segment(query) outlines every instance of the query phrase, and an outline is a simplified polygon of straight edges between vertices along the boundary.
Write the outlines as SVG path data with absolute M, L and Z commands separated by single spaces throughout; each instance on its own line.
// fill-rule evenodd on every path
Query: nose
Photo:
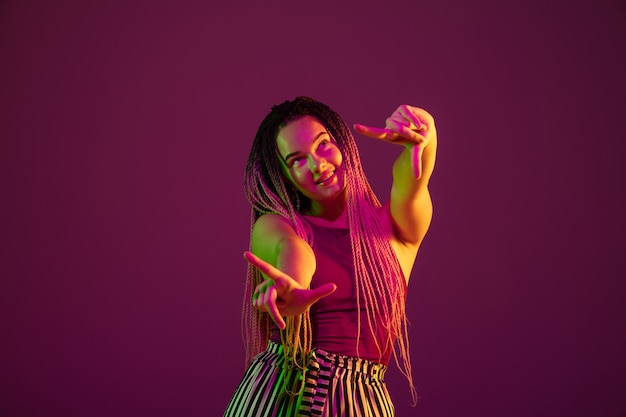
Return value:
M 327 163 L 326 159 L 322 157 L 312 156 L 309 161 L 309 166 L 311 171 L 316 173 L 321 171 L 327 164 Z

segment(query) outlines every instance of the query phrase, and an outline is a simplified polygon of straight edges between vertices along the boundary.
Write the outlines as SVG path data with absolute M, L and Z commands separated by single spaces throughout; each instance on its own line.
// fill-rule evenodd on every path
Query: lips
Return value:
M 323 185 L 333 179 L 335 175 L 335 173 L 334 171 L 330 171 L 321 175 L 315 182 L 316 185 Z

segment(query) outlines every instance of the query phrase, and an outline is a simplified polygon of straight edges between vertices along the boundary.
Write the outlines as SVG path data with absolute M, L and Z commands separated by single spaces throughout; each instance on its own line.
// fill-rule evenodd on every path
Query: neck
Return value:
M 317 201 L 312 201 L 309 210 L 302 214 L 320 221 L 320 223 L 331 225 L 335 225 L 339 227 L 347 227 L 347 211 L 345 210 L 347 197 L 345 192 L 331 200 Z

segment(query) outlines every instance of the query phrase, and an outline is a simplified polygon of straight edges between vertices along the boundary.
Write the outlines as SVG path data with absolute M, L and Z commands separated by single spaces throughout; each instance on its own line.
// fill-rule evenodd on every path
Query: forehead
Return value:
M 307 115 L 289 123 L 279 130 L 277 137 L 277 146 L 280 153 L 283 156 L 298 150 L 303 149 L 313 141 L 320 133 L 327 132 L 325 126 L 314 117 Z

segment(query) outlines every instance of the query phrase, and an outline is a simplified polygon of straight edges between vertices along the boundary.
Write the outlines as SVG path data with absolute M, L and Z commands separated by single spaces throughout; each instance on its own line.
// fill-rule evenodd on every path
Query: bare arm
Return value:
M 389 204 L 390 211 L 395 233 L 398 239 L 405 244 L 418 247 L 426 233 L 431 222 L 433 209 L 428 187 L 428 183 L 434 169 L 437 143 L 437 138 L 434 120 L 430 114 L 424 110 L 414 107 L 402 105 L 387 119 L 385 129 L 374 128 L 360 125 L 354 125 L 357 131 L 371 137 L 382 140 L 403 145 L 404 149 L 393 165 L 393 182 Z
M 277 214 L 267 214 L 260 217 L 256 222 L 253 228 L 251 240 L 251 251 L 260 258 L 274 266 L 297 281 L 304 288 L 308 288 L 316 267 L 315 257 L 311 248 L 302 238 L 297 235 L 287 220 Z
M 311 247 L 297 235 L 289 223 L 279 215 L 267 214 L 258 219 L 253 229 L 251 246 L 254 253 L 247 252 L 243 255 L 249 263 L 260 270 L 266 279 L 255 288 L 252 301 L 255 308 L 267 312 L 281 329 L 285 328 L 283 317 L 300 314 L 308 310 L 313 303 L 335 291 L 335 284 L 327 284 L 312 290 L 308 290 L 315 268 L 315 258 Z

